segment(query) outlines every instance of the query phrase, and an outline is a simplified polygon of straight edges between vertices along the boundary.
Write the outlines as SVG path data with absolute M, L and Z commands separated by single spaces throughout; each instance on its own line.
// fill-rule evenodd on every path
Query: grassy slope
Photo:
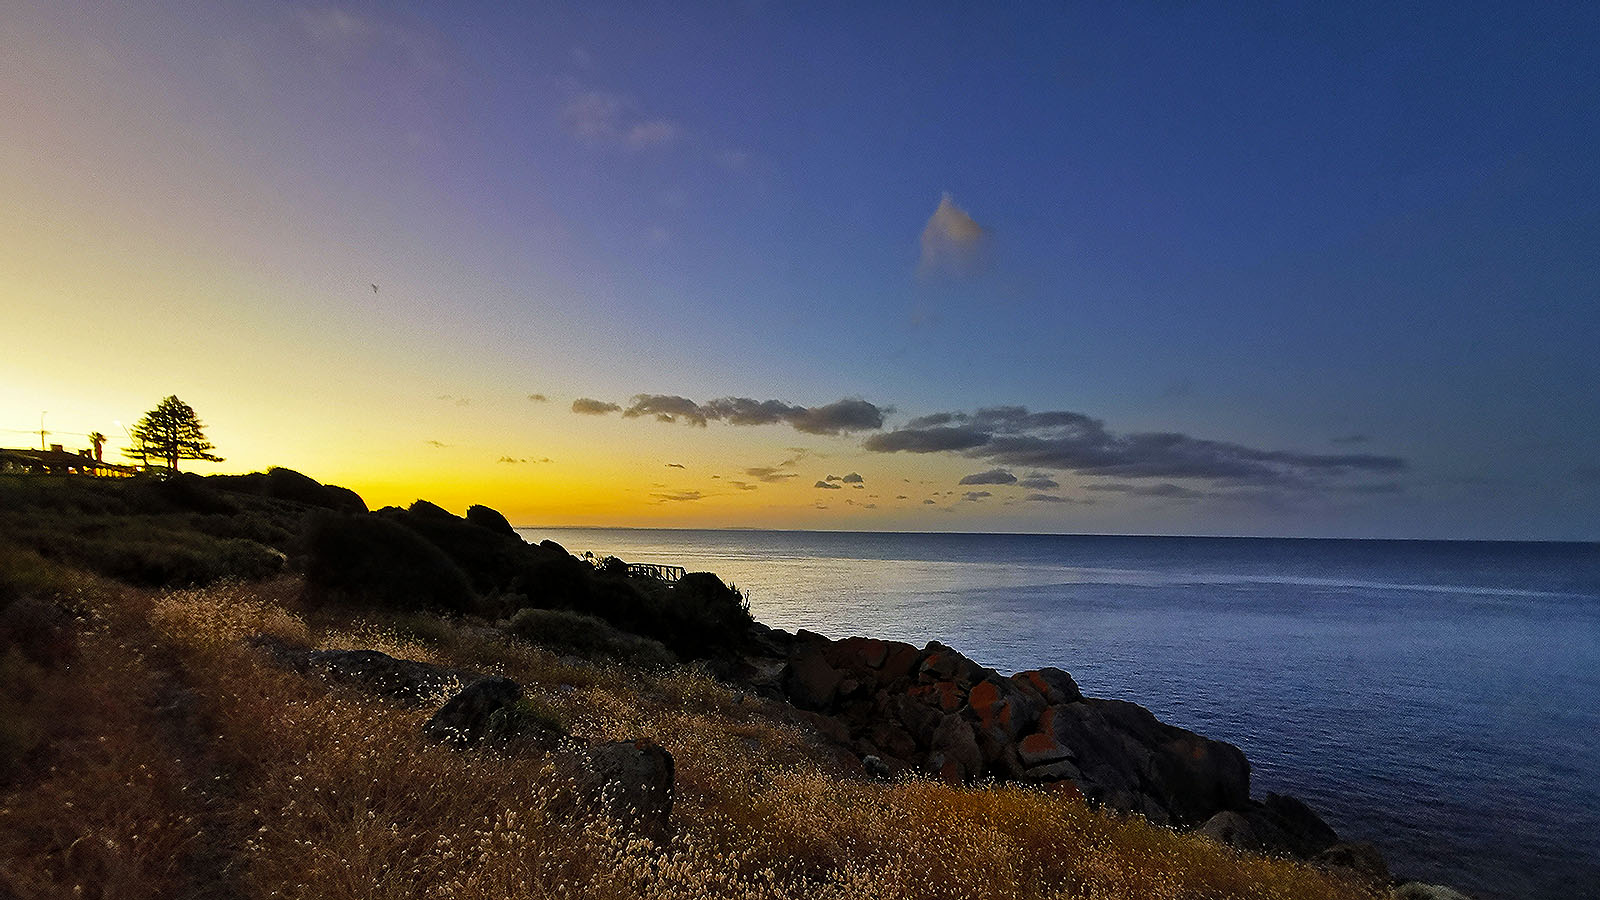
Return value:
M 9 727 L 32 735 L 32 753 L 0 778 L 0 897 L 169 897 L 227 892 L 244 897 L 412 898 L 613 897 L 1355 898 L 1367 894 L 1299 864 L 1238 855 L 1209 841 L 1090 809 L 1073 797 L 1017 787 L 955 787 L 929 781 L 871 782 L 847 778 L 785 710 L 745 697 L 687 668 L 658 674 L 565 660 L 492 630 L 427 615 L 303 607 L 297 575 L 170 592 L 134 587 L 42 562 L 32 551 L 0 550 L 0 589 L 54 596 L 75 611 L 76 653 L 63 661 L 33 663 L 16 646 L 0 649 L 0 712 Z M 660 848 L 563 809 L 546 760 L 426 747 L 418 733 L 431 708 L 408 708 L 272 668 L 240 641 L 262 631 L 325 647 L 372 647 L 402 657 L 502 672 L 520 682 L 579 736 L 596 739 L 648 736 L 671 750 L 677 763 L 676 839 Z

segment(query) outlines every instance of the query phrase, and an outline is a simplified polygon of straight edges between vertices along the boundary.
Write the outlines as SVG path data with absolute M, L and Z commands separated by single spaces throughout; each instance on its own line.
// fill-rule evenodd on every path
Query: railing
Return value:
M 643 575 L 653 577 L 668 583 L 675 583 L 684 577 L 686 570 L 680 566 L 653 564 L 634 563 L 627 566 L 628 574 L 633 575 Z

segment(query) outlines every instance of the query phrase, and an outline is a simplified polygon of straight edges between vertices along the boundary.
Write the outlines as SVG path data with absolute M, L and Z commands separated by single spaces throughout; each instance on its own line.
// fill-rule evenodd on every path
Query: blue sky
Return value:
M 381 398 L 321 404 L 329 417 L 384 409 L 371 435 L 403 441 L 392 410 L 428 397 L 540 391 L 561 408 L 580 396 L 627 404 L 636 395 L 773 398 L 808 407 L 860 397 L 885 410 L 885 432 L 919 416 L 1013 406 L 1088 414 L 1116 435 L 1168 432 L 1259 451 L 1398 459 L 1398 467 L 1276 471 L 1273 483 L 1167 469 L 1125 477 L 1108 468 L 1051 468 L 1065 502 L 1033 503 L 1000 492 L 952 507 L 946 528 L 1561 538 L 1600 538 L 1600 173 L 1594 148 L 1600 135 L 1600 15 L 1591 4 L 1551 4 L 1528 10 L 1485 5 L 973 4 L 234 4 L 24 5 L 4 15 L 16 185 L 36 191 L 13 225 L 50 217 L 57 241 L 84 244 L 103 279 L 133 277 L 104 247 L 112 235 L 140 259 L 169 253 L 227 288 L 183 308 L 221 341 L 241 335 L 295 353 L 328 339 L 317 382 L 342 358 L 331 336 L 363 342 L 346 375 Z M 804 449 L 919 483 L 1002 461 L 989 452 L 872 453 L 867 432 L 843 431 Z M 909 528 L 925 510 L 794 519 L 783 504 L 816 510 L 808 495 L 752 509 L 715 506 L 708 462 L 702 481 L 670 490 L 701 493 L 692 523 Z M 947 193 L 963 231 L 926 260 L 919 239 Z M 698 451 L 724 468 L 715 440 L 757 453 L 747 433 L 715 419 Z M 54 359 L 71 359 L 75 326 L 38 314 Z M 371 282 L 383 285 L 377 311 L 353 314 L 344 297 Z M 579 444 L 599 417 L 540 420 Z M 644 454 L 666 431 L 646 418 L 629 422 Z M 24 428 L 43 397 L 0 397 Z M 55 408 L 75 403 L 73 389 L 33 379 Z M 774 455 L 798 438 L 781 424 L 762 432 Z M 161 376 L 199 381 L 203 361 L 179 362 Z M 386 371 L 409 365 L 431 374 L 401 387 Z M 318 458 L 311 459 L 360 481 L 357 461 Z M 35 302 L 19 279 L 5 302 Z

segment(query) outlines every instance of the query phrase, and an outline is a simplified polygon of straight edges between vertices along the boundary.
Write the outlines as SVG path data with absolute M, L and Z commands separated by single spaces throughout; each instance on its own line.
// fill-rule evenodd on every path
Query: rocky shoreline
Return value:
M 1251 795 L 1249 762 L 1239 748 L 1163 722 L 1135 702 L 1085 697 L 1070 674 L 1052 666 L 1004 676 L 935 641 L 920 649 L 912 644 L 859 637 L 836 640 L 805 630 L 792 634 L 758 624 L 752 627 L 749 653 L 716 666 L 718 676 L 794 706 L 841 754 L 866 774 L 887 777 L 910 771 L 960 784 L 989 780 L 1035 784 L 1044 789 L 1072 792 L 1101 807 L 1141 815 L 1155 823 L 1198 832 L 1242 851 L 1299 858 L 1411 900 L 1449 900 L 1465 896 L 1447 887 L 1394 880 L 1381 852 L 1369 842 L 1345 841 L 1304 802 L 1284 794 Z

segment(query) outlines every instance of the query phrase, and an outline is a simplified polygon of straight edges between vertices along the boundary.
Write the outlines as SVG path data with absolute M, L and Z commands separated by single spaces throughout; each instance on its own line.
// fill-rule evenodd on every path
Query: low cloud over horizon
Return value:
M 660 394 L 640 394 L 634 396 L 627 407 L 586 398 L 573 402 L 573 412 L 589 414 L 605 414 L 618 411 L 626 418 L 652 417 L 659 421 L 705 427 L 711 420 L 737 426 L 784 424 L 807 434 L 829 435 L 882 428 L 887 409 L 858 398 L 848 398 L 820 406 L 806 407 L 775 400 L 759 401 L 751 398 L 725 397 L 700 403 L 681 396 Z
M 1322 454 L 1260 449 L 1236 443 L 1198 438 L 1175 432 L 1113 432 L 1100 420 L 1072 411 L 1030 411 L 1021 405 L 982 408 L 974 412 L 941 412 L 914 418 L 901 428 L 868 437 L 862 445 L 871 452 L 947 453 L 1009 466 L 1045 469 L 1129 479 L 1197 478 L 1239 485 L 1310 488 L 1333 486 L 1335 481 L 1352 475 L 1391 474 L 1405 471 L 1409 464 L 1400 457 L 1371 454 Z M 1009 472 L 999 468 L 962 479 L 963 484 L 1012 484 Z M 1023 486 L 1043 489 L 1059 486 L 1043 472 L 1033 472 Z

